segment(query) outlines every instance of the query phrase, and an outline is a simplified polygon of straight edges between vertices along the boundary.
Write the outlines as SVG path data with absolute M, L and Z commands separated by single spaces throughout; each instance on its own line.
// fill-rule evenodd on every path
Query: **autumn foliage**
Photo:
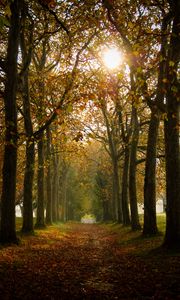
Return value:
M 140 231 L 144 237 L 158 235 L 156 206 L 158 201 L 162 202 L 162 210 L 167 214 L 163 248 L 180 248 L 180 210 L 179 121 L 179 55 L 180 51 L 179 30 L 180 7 L 178 1 L 124 1 L 120 0 L 90 1 L 53 1 L 41 0 L 37 1 L 16 0 L 12 1 L 1 1 L 0 10 L 0 120 L 0 186 L 1 198 L 0 239 L 1 243 L 17 243 L 15 207 L 20 206 L 23 218 L 22 233 L 33 234 L 35 228 L 43 228 L 59 221 L 64 222 L 71 220 L 80 221 L 84 214 L 94 214 L 99 222 L 116 222 L 125 226 L 130 226 L 133 231 Z M 104 59 L 104 54 L 113 49 L 120 59 L 111 53 L 108 65 Z M 139 210 L 140 204 L 143 210 L 144 220 L 140 225 Z M 118 60 L 118 64 L 112 64 L 112 60 Z

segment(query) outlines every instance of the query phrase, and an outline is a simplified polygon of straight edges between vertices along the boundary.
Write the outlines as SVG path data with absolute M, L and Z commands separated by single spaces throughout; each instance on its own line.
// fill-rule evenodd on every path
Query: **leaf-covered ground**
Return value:
M 0 299 L 4 300 L 9 299 L 21 299 L 25 300 L 48 299 L 54 300 L 59 299 L 141 299 L 180 299 L 180 256 L 174 253 L 166 254 L 162 252 L 150 251 L 161 243 L 161 237 L 150 239 L 141 239 L 138 233 L 132 233 L 127 229 L 110 226 L 81 224 L 68 224 L 66 225 L 53 226 L 41 231 L 37 231 L 36 235 L 31 237 L 23 237 L 20 245 L 0 248 Z

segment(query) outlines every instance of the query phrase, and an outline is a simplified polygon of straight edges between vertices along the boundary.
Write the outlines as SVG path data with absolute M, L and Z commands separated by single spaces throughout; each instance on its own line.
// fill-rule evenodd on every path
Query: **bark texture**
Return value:
M 159 115 L 157 110 L 155 110 L 151 112 L 151 116 L 148 134 L 148 140 L 146 158 L 145 168 L 144 191 L 144 219 L 143 234 L 146 235 L 153 235 L 157 234 L 158 230 L 157 228 L 156 213 L 156 158 L 157 146 L 157 142 L 159 123 Z
M 44 144 L 43 133 L 41 133 L 40 137 L 39 135 L 38 146 L 38 179 L 38 196 L 37 207 L 37 211 L 36 228 L 41 228 L 45 227 L 44 208 Z
M 11 10 L 11 14 L 10 25 L 8 36 L 8 41 L 7 56 L 6 60 L 7 64 L 6 75 L 6 79 L 4 96 L 5 112 L 5 147 L 4 151 L 3 174 L 2 196 L 1 201 L 1 227 L 0 238 L 2 243 L 11 242 L 17 242 L 16 232 L 15 227 L 15 211 L 16 189 L 16 180 L 17 158 L 17 107 L 16 103 L 17 85 L 17 61 L 19 41 L 20 27 L 20 7 L 21 1 L 15 0 L 10 5 Z
M 128 191 L 129 183 L 129 149 L 129 145 L 126 145 L 125 149 L 124 162 L 123 170 L 122 181 L 122 203 L 123 221 L 123 225 L 128 226 L 126 225 L 130 225 L 129 207 L 129 189 Z
M 129 196 L 130 200 L 131 220 L 131 226 L 132 230 L 137 230 L 141 229 L 138 212 L 137 199 L 136 180 L 136 172 L 137 166 L 136 162 L 137 158 L 137 149 L 139 137 L 139 126 L 138 121 L 136 108 L 134 106 L 132 109 L 132 115 L 133 121 L 132 128 L 133 126 L 132 133 L 132 137 L 130 151 L 130 157 L 129 176 Z
M 179 131 L 180 117 L 180 105 L 178 97 L 179 84 L 177 76 L 178 72 L 178 66 L 180 58 L 180 40 L 179 36 L 180 18 L 180 1 L 172 1 L 171 4 L 171 8 L 174 16 L 170 44 L 168 61 L 169 63 L 167 70 L 168 83 L 166 101 L 167 99 L 167 119 L 165 122 L 165 141 L 166 163 L 166 197 L 167 203 L 166 212 L 167 216 L 166 221 L 166 230 L 164 242 L 164 245 L 169 248 L 180 248 L 180 140 L 179 136 L 180 130 Z

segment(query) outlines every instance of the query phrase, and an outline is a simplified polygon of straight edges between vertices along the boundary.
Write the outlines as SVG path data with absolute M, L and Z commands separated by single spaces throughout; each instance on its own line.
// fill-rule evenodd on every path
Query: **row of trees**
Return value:
M 2 2 L 0 19 L 2 36 L 0 65 L 1 69 L 1 98 L 2 134 L 1 147 L 3 154 L 1 210 L 1 242 L 16 242 L 15 219 L 15 212 L 17 176 L 17 167 L 23 159 L 24 179 L 21 183 L 23 198 L 23 232 L 33 232 L 33 191 L 37 196 L 37 212 L 36 227 L 45 227 L 44 211 L 46 203 L 46 220 L 48 224 L 59 219 L 64 220 L 72 217 L 79 203 L 73 207 L 72 190 L 68 186 L 68 175 L 69 164 L 80 157 L 77 148 L 77 141 L 85 150 L 89 139 L 94 138 L 102 143 L 110 159 L 111 171 L 104 169 L 102 162 L 96 165 L 96 175 L 93 170 L 96 195 L 95 199 L 100 198 L 104 220 L 111 219 L 125 225 L 131 225 L 133 230 L 140 229 L 137 206 L 139 193 L 138 182 L 141 177 L 138 172 L 143 173 L 144 179 L 143 199 L 144 203 L 144 214 L 143 235 L 149 235 L 158 233 L 156 221 L 156 184 L 157 164 L 166 162 L 166 208 L 167 220 L 164 246 L 180 246 L 180 183 L 179 126 L 178 69 L 180 49 L 179 26 L 180 5 L 178 1 L 122 1 L 67 1 L 35 1 L 16 0 Z M 105 44 L 105 40 L 110 45 L 118 45 L 123 55 L 123 63 L 117 70 L 109 71 L 103 66 L 101 58 L 101 49 Z M 45 183 L 48 189 L 45 194 Z M 101 155 L 108 160 L 107 155 Z M 17 157 L 18 152 L 22 158 Z
M 166 168 L 167 214 L 167 223 L 165 240 L 165 244 L 173 243 L 173 239 L 177 241 L 179 216 L 179 131 L 179 120 L 178 111 L 179 107 L 178 100 L 178 82 L 177 78 L 179 54 L 179 39 L 176 26 L 179 18 L 176 14 L 179 8 L 179 4 L 175 2 L 164 5 L 160 2 L 156 5 L 155 3 L 147 1 L 146 3 L 148 10 L 137 3 L 135 8 L 130 4 L 125 9 L 131 12 L 129 20 L 126 14 L 124 14 L 120 23 L 119 18 L 119 14 L 122 9 L 118 3 L 108 1 L 104 1 L 110 23 L 115 27 L 120 37 L 129 60 L 130 78 L 131 84 L 132 102 L 136 103 L 140 101 L 147 104 L 151 112 L 149 124 L 146 155 L 145 172 L 144 197 L 144 226 L 143 230 L 144 234 L 157 234 L 156 215 L 155 205 L 156 201 L 156 172 L 157 142 L 160 119 L 163 113 L 165 114 L 165 146 Z M 135 173 L 131 168 L 133 163 L 131 160 L 136 151 L 138 143 L 138 111 L 134 104 L 132 110 L 132 136 L 130 166 L 130 187 L 132 184 Z M 153 18 L 153 27 L 151 18 L 154 13 L 160 17 L 159 19 Z M 128 24 L 131 30 L 131 36 L 125 25 Z M 176 195 L 170 192 L 171 188 L 175 188 Z M 169 151 L 173 143 L 176 149 Z M 173 48 L 176 44 L 176 53 L 173 54 Z M 173 212 L 176 205 L 176 217 Z M 131 196 L 130 191 L 130 203 L 132 203 Z M 174 221 L 176 218 L 176 231 Z M 173 160 L 176 165 L 173 166 Z M 145 22 L 146 28 L 143 27 Z M 133 194 L 135 195 L 135 189 Z
M 38 153 L 37 184 L 37 216 L 36 227 L 44 227 L 44 141 L 45 131 L 47 131 L 47 156 L 49 155 L 50 149 L 50 142 L 49 125 L 57 118 L 58 114 L 62 115 L 60 123 L 63 123 L 63 115 L 70 102 L 72 87 L 75 80 L 80 56 L 92 39 L 94 35 L 94 29 L 86 24 L 85 16 L 82 20 L 79 17 L 79 13 L 75 16 L 78 6 L 70 8 L 70 2 L 65 2 L 62 6 L 58 7 L 56 14 L 52 9 L 53 3 L 42 1 L 29 3 L 25 1 L 6 1 L 1 4 L 3 25 L 2 30 L 4 37 L 1 42 L 3 51 L 1 60 L 2 88 L 2 95 L 5 105 L 2 111 L 5 115 L 3 127 L 5 128 L 4 132 L 4 153 L 2 193 L 1 202 L 1 242 L 16 241 L 15 220 L 17 150 L 21 144 L 25 146 L 25 159 L 23 193 L 23 232 L 31 232 L 33 228 L 32 197 L 35 160 L 35 149 Z M 52 158 L 55 167 L 54 172 L 57 173 L 57 158 Z M 71 34 L 68 27 L 72 27 Z M 54 51 L 50 52 L 53 45 Z M 66 26 L 63 19 L 66 19 Z M 53 130 L 56 131 L 56 125 Z

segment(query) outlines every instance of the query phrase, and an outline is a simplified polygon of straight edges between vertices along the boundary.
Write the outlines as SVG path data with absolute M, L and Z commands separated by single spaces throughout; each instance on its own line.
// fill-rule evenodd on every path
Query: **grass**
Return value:
M 100 226 L 105 226 L 112 234 L 114 233 L 118 234 L 118 242 L 121 247 L 125 249 L 123 250 L 132 254 L 141 255 L 146 255 L 150 253 L 156 249 L 161 247 L 162 244 L 165 231 L 166 218 L 165 214 L 158 214 L 157 217 L 157 224 L 159 232 L 160 233 L 154 236 L 144 237 L 143 238 L 142 231 L 132 231 L 130 227 L 126 227 L 116 223 L 103 224 Z M 143 224 L 143 215 L 140 215 L 140 222 L 142 226 Z
M 107 228 L 111 234 L 118 234 L 118 244 L 125 249 L 129 249 L 130 252 L 135 254 L 142 255 L 146 254 L 156 249 L 162 245 L 163 241 L 163 237 L 165 232 L 165 228 L 166 218 L 165 214 L 157 214 L 157 223 L 160 234 L 155 236 L 150 237 L 146 237 L 146 238 L 142 236 L 142 231 L 132 231 L 130 227 L 125 227 L 121 225 L 116 223 L 100 224 L 99 226 Z M 71 223 L 60 223 L 45 227 L 44 229 L 35 229 L 34 235 L 37 236 L 43 235 L 50 231 L 56 230 L 60 231 L 62 236 L 65 236 L 72 224 Z M 19 236 L 22 224 L 22 218 L 18 217 L 16 220 L 16 227 Z M 143 224 L 143 215 L 140 215 L 140 220 L 142 226 Z M 21 239 L 24 236 L 20 234 Z M 34 222 L 35 224 L 35 219 Z
M 160 232 L 165 233 L 166 222 L 166 218 L 165 214 L 158 214 L 157 217 L 157 222 L 158 228 Z
M 16 230 L 19 231 L 21 230 L 22 224 L 22 217 L 16 217 Z

